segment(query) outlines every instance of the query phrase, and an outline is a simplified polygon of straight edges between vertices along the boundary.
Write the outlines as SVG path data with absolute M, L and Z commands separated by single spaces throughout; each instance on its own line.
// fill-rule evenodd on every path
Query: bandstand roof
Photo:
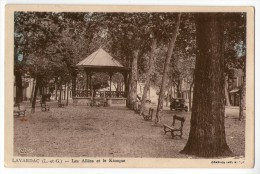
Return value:
M 78 68 L 85 68 L 89 69 L 103 68 L 107 68 L 112 69 L 110 68 L 123 69 L 127 69 L 105 51 L 101 48 L 98 49 L 98 50 L 94 52 L 90 55 L 81 61 L 75 66 Z

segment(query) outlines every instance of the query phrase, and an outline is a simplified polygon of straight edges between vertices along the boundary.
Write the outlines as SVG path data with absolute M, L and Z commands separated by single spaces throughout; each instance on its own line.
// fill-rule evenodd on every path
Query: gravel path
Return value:
M 14 156 L 59 157 L 133 157 L 140 158 L 144 157 L 161 158 L 184 158 L 188 156 L 179 153 L 184 147 L 188 138 L 190 123 L 190 113 L 182 112 L 177 112 L 166 110 L 163 112 L 164 118 L 163 122 L 170 124 L 172 120 L 173 113 L 184 116 L 186 119 L 184 126 L 184 132 L 183 139 L 172 139 L 170 134 L 164 135 L 163 128 L 153 126 L 152 122 L 146 121 L 141 117 L 125 107 L 98 107 L 78 106 L 71 104 L 64 108 L 57 108 L 57 103 L 51 103 L 51 108 L 49 112 L 41 112 L 39 105 L 34 114 L 27 112 L 28 121 L 21 121 L 19 117 L 14 119 Z M 244 123 L 234 119 L 236 113 L 230 112 L 226 120 L 226 127 L 227 141 L 233 152 L 238 156 L 244 156 L 245 145 L 244 134 Z

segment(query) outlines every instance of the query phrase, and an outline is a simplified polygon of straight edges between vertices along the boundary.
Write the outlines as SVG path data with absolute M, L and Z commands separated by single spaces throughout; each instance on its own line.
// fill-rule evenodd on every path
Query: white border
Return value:
M 0 14 L 1 12 L 0 21 L 0 91 L 0 143 L 0 174 L 13 173 L 19 173 L 23 174 L 36 173 L 40 174 L 47 173 L 60 173 L 64 174 L 69 173 L 92 173 L 97 174 L 105 172 L 109 174 L 116 173 L 144 173 L 149 174 L 158 173 L 162 173 L 168 174 L 173 173 L 177 173 L 208 174 L 209 172 L 212 174 L 226 173 L 247 174 L 260 174 L 260 152 L 259 147 L 260 120 L 259 116 L 260 112 L 259 107 L 255 107 L 255 167 L 254 169 L 185 169 L 18 169 L 4 168 L 4 156 L 3 158 L 4 150 L 3 142 L 4 138 L 4 6 L 7 4 L 81 4 L 124 5 L 184 5 L 207 6 L 255 6 L 255 49 L 255 70 L 255 89 L 260 89 L 259 81 L 260 81 L 258 74 L 260 74 L 259 69 L 260 65 L 259 61 L 260 56 L 259 52 L 260 44 L 259 42 L 260 38 L 259 31 L 260 33 L 260 28 L 259 24 L 260 18 L 260 1 L 256 0 L 210 0 L 159 0 L 161 1 L 155 0 L 84 0 L 37 0 L 39 1 L 31 0 L 12 0 L 2 1 L 0 0 Z M 259 106 L 259 98 L 256 97 L 259 96 L 259 91 L 255 90 L 255 106 Z

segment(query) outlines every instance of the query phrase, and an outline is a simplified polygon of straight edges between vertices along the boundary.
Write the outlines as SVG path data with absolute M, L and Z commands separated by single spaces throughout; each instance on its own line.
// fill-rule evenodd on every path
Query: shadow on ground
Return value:
M 178 112 L 167 110 L 163 111 L 163 123 L 171 124 L 173 114 L 184 116 L 186 119 L 184 126 L 184 132 L 183 139 L 172 139 L 170 134 L 164 135 L 163 128 L 153 126 L 151 122 L 142 120 L 143 118 L 125 107 L 100 107 L 78 106 L 71 104 L 64 108 L 58 108 L 56 102 L 50 102 L 50 112 L 41 112 L 40 105 L 37 105 L 35 113 L 31 114 L 29 104 L 27 104 L 27 121 L 22 121 L 18 118 L 14 118 L 14 156 L 59 157 L 127 157 L 144 158 L 148 157 L 155 158 L 186 158 L 189 156 L 178 153 L 184 148 L 188 138 L 190 123 L 190 117 L 191 113 L 187 112 Z M 244 156 L 245 147 L 244 132 L 244 123 L 233 119 L 235 113 L 231 112 L 226 119 L 226 127 L 227 141 L 233 152 L 238 156 Z M 21 149 L 29 149 L 27 153 L 21 153 Z

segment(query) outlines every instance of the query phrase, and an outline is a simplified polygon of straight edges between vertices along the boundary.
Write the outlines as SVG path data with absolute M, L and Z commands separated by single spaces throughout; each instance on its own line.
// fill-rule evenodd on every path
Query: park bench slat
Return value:
M 183 127 L 185 120 L 183 117 L 178 116 L 174 115 L 173 118 L 172 126 L 170 126 L 166 124 L 163 125 L 165 134 L 168 132 L 171 132 L 172 139 L 173 138 L 176 136 L 180 136 L 178 137 L 182 138 L 183 132 Z M 181 126 L 178 128 L 175 127 L 175 124 L 176 120 L 181 122 Z M 176 133 L 178 132 L 179 134 Z

